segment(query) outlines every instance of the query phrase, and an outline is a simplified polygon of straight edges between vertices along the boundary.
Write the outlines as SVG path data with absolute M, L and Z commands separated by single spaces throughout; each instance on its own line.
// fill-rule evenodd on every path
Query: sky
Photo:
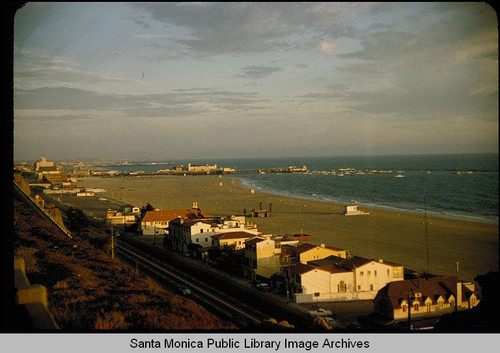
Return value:
M 42 156 L 52 160 L 95 158 L 162 160 L 185 158 L 233 158 L 498 152 L 498 26 L 495 10 L 485 3 L 357 2 L 203 3 L 34 2 L 25 4 L 14 16 L 13 67 L 13 131 L 14 161 L 36 160 Z

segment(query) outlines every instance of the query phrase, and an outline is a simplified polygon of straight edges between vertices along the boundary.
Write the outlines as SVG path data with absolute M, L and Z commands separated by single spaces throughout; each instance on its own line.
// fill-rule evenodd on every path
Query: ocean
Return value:
M 448 154 L 442 155 L 368 156 L 261 158 L 232 159 L 176 160 L 176 164 L 215 164 L 219 167 L 228 167 L 238 169 L 263 169 L 297 167 L 307 166 L 308 174 L 283 173 L 253 174 L 235 174 L 242 184 L 249 188 L 276 194 L 294 197 L 385 209 L 398 210 L 455 218 L 491 222 L 498 222 L 499 177 L 498 172 L 498 154 Z M 133 166 L 113 167 L 114 170 L 127 171 L 136 171 L 141 170 L 149 172 L 173 167 L 162 165 L 154 166 Z

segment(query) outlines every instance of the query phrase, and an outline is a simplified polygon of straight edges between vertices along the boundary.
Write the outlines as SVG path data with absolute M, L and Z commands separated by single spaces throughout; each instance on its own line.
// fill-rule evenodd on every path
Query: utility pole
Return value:
M 424 205 L 425 221 L 424 219 L 425 224 L 426 252 L 426 269 L 428 274 L 430 273 L 429 266 L 429 251 L 428 232 L 428 224 L 427 213 L 426 194 L 426 189 L 425 180 L 424 183 L 423 187 L 424 197 Z
M 112 261 L 114 261 L 114 240 L 113 229 L 113 225 L 111 222 L 111 249 L 112 257 Z
M 408 327 L 410 331 L 411 329 L 411 307 L 410 298 L 410 294 L 409 292 L 407 297 L 408 303 Z

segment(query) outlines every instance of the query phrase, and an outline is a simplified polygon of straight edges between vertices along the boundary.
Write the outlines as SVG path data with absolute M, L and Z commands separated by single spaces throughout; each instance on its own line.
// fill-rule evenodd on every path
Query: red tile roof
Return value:
M 180 217 L 183 218 L 194 218 L 198 216 L 203 217 L 207 217 L 198 209 L 184 209 L 182 210 L 162 210 L 148 211 L 144 216 L 141 222 L 157 222 L 164 221 L 168 222 Z
M 255 234 L 247 232 L 241 231 L 237 231 L 235 232 L 228 232 L 216 234 L 211 236 L 212 238 L 217 239 L 233 239 L 248 238 L 252 238 L 256 236 Z

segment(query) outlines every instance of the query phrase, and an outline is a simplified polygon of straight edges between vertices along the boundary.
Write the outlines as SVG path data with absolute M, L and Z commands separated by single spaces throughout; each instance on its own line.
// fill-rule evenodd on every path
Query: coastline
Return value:
M 272 204 L 272 213 L 270 218 L 248 218 L 249 223 L 257 224 L 259 230 L 264 233 L 293 234 L 302 233 L 312 235 L 314 244 L 323 244 L 348 249 L 355 255 L 398 263 L 413 270 L 425 271 L 427 266 L 426 255 L 425 215 L 414 212 L 362 207 L 369 215 L 347 217 L 343 215 L 343 205 L 329 201 L 305 199 L 268 193 L 255 189 L 253 193 L 234 176 L 143 176 L 104 178 L 96 177 L 82 178 L 78 184 L 88 188 L 104 188 L 103 195 L 141 207 L 148 203 L 159 209 L 188 209 L 195 201 L 204 212 L 218 216 L 225 216 L 258 210 L 260 206 L 265 210 Z M 444 275 L 458 275 L 462 280 L 472 281 L 476 275 L 498 270 L 498 223 L 441 217 L 427 214 L 427 234 L 429 254 L 429 272 Z
M 388 206 L 386 205 L 371 204 L 362 202 L 350 203 L 344 203 L 336 200 L 326 199 L 314 194 L 310 196 L 294 195 L 282 193 L 278 191 L 272 191 L 266 190 L 258 186 L 251 185 L 250 181 L 244 178 L 234 176 L 239 182 L 242 187 L 257 190 L 263 193 L 286 197 L 290 197 L 300 199 L 311 201 L 325 202 L 329 203 L 346 205 L 350 204 L 354 204 L 360 207 L 370 209 L 377 209 L 382 211 L 401 212 L 406 212 L 418 215 L 424 216 L 426 212 L 422 209 L 417 209 L 413 210 Z M 496 219 L 462 214 L 456 214 L 448 212 L 428 210 L 426 215 L 457 220 L 498 224 L 498 219 Z

